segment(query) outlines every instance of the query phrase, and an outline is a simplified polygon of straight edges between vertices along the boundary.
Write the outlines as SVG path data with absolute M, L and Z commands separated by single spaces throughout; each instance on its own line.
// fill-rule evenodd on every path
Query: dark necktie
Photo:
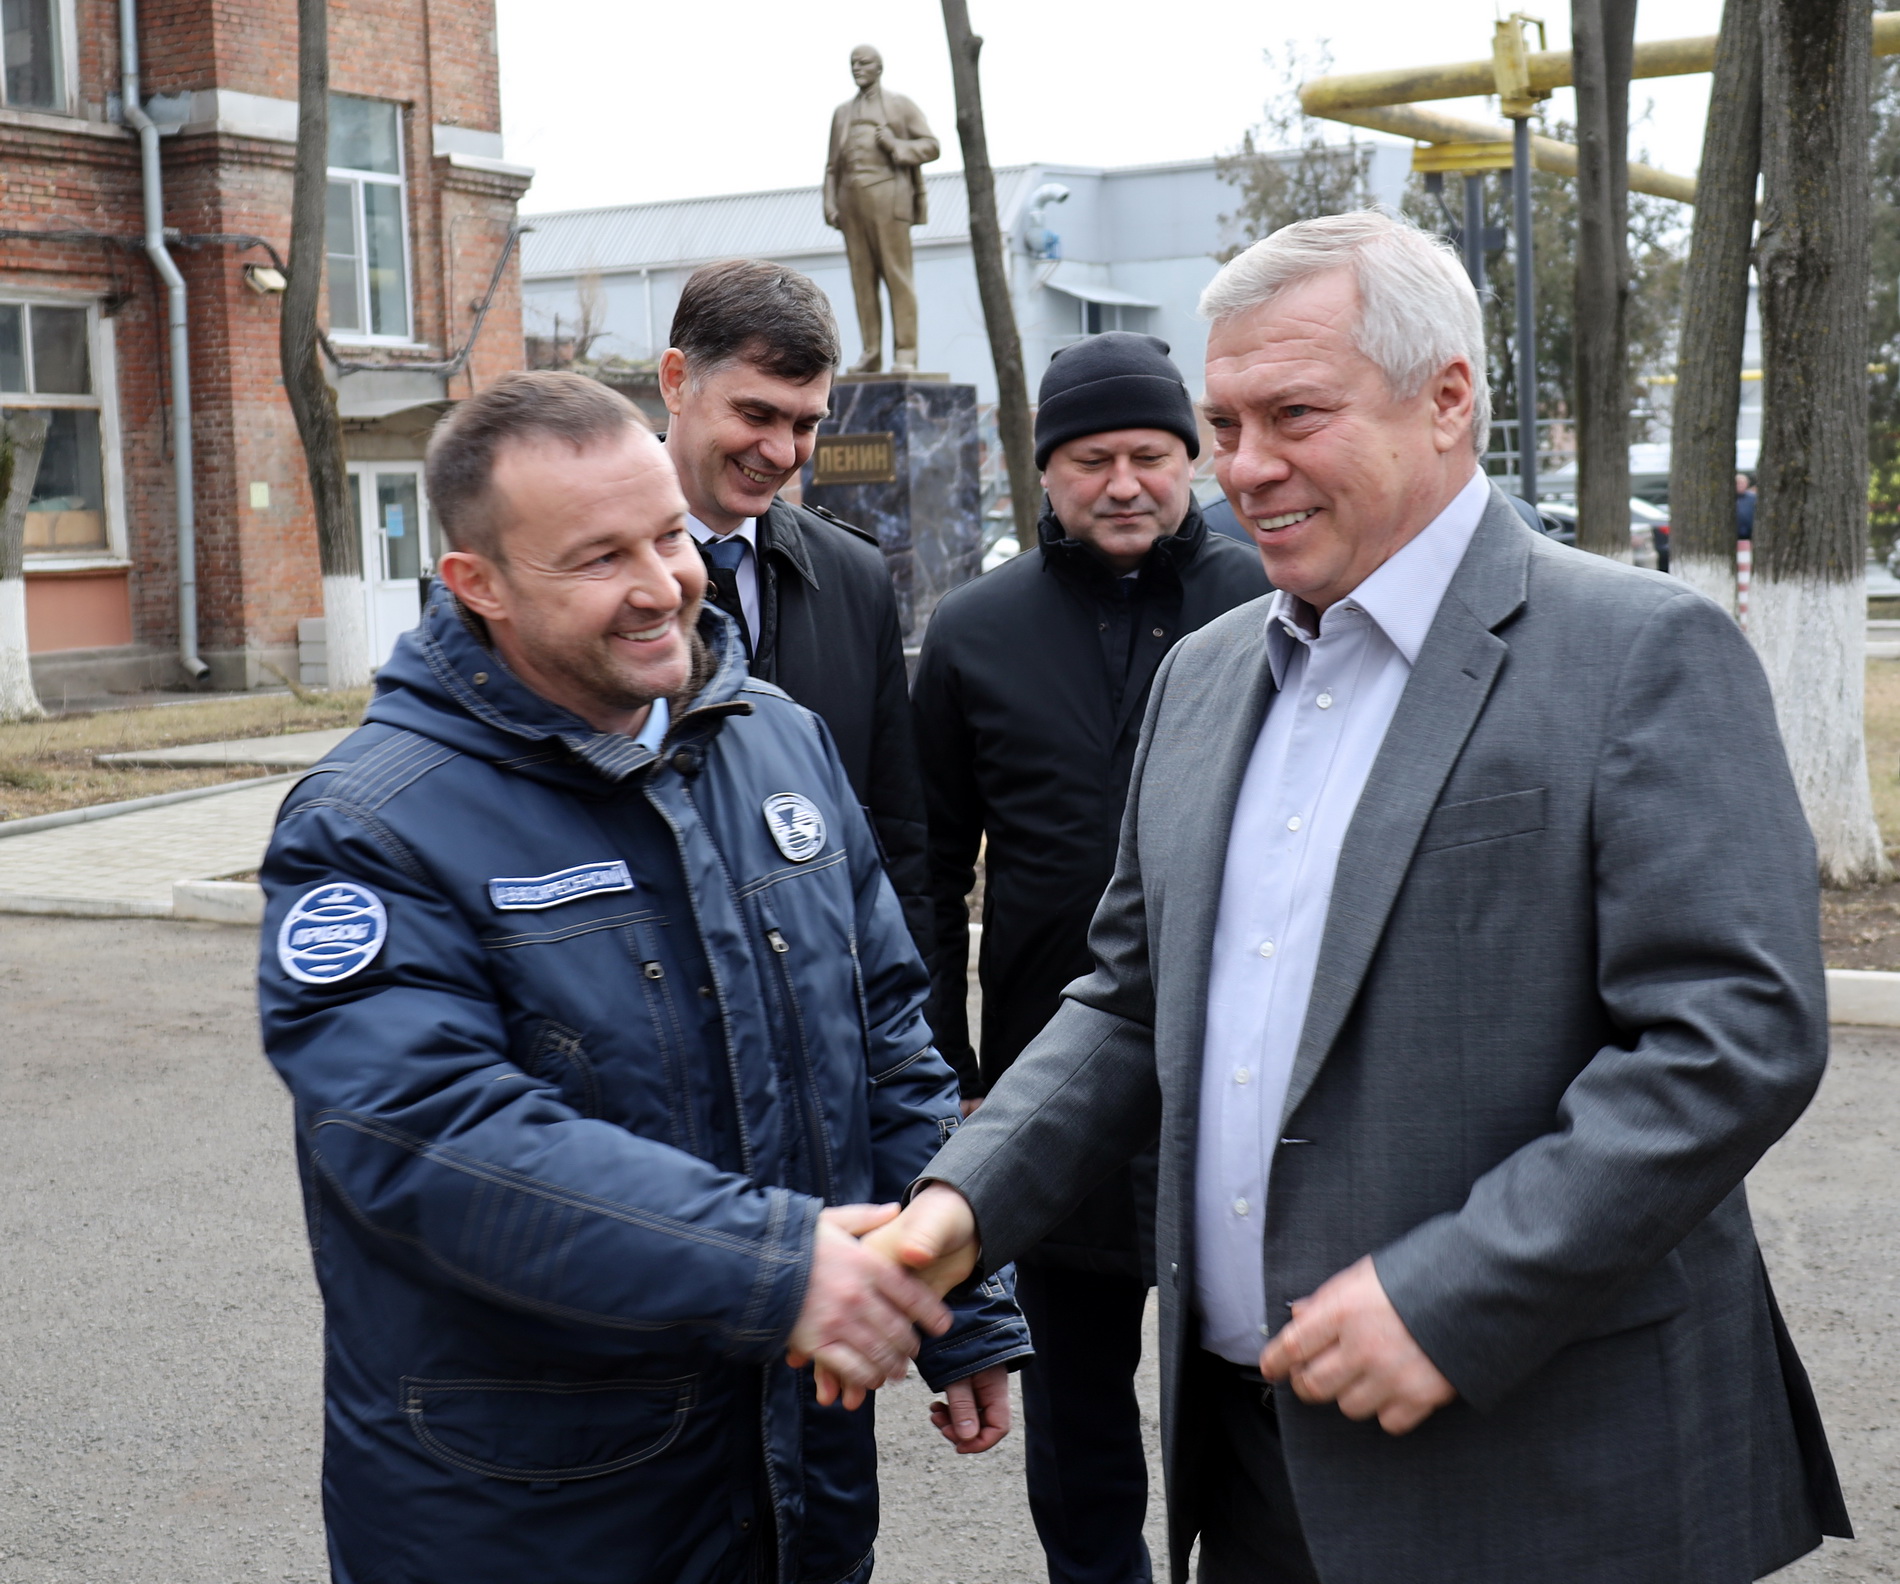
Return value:
M 708 566 L 712 602 L 737 623 L 749 662 L 753 653 L 753 641 L 744 612 L 739 583 L 739 571 L 748 550 L 748 542 L 737 534 L 701 543 L 701 549 Z

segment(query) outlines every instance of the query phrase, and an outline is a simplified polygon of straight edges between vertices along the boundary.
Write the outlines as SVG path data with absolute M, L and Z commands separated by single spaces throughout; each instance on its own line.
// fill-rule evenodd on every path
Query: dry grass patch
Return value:
M 41 721 L 0 725 L 0 821 L 253 777 L 260 773 L 255 767 L 226 766 L 187 770 L 100 766 L 97 755 L 235 739 L 268 738 L 294 732 L 355 725 L 369 698 L 367 689 L 312 695 L 305 701 L 289 695 L 267 695 L 95 713 Z

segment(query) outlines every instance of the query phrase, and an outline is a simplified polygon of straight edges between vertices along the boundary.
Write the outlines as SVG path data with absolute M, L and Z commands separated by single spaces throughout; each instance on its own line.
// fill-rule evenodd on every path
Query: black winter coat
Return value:
M 1270 589 L 1256 550 L 1208 532 L 1196 507 L 1173 536 L 1158 541 L 1133 580 L 1120 579 L 1089 547 L 1067 537 L 1045 504 L 1038 554 L 1021 556 L 944 596 L 926 633 L 912 697 L 929 817 L 936 942 L 931 958 L 938 1048 L 957 1071 L 965 1096 L 983 1094 L 1054 1014 L 1065 985 L 1090 971 L 1087 928 L 1114 865 L 1123 808 L 1150 684 L 1163 656 L 1180 638 Z M 1121 1173 L 1038 1250 L 1038 1258 L 1075 1267 L 1135 1273 L 1140 1205 L 1153 1202 Z M 979 847 L 988 838 L 979 975 L 983 993 L 981 1062 L 973 1050 L 965 1010 L 968 951 L 967 903 Z
M 924 798 L 907 700 L 906 668 L 895 596 L 882 552 L 870 534 L 813 510 L 777 499 L 757 523 L 760 625 L 751 673 L 777 685 L 824 720 L 855 793 L 869 820 L 913 940 L 927 963 L 932 956 L 932 911 L 928 888 Z

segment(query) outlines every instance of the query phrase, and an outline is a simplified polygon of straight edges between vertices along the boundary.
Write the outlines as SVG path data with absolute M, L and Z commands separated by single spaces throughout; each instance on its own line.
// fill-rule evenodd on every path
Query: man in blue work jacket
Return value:
M 1029 1351 L 1005 1281 L 968 1289 L 943 1309 L 917 1281 L 860 1243 L 956 1124 L 956 1086 L 923 1021 L 926 979 L 852 789 L 818 719 L 770 684 L 750 679 L 731 619 L 701 602 L 706 579 L 671 463 L 627 402 L 593 381 L 547 373 L 510 376 L 457 408 L 430 444 L 428 490 L 450 544 L 428 610 L 380 674 L 366 724 L 289 796 L 261 876 L 269 902 L 259 977 L 265 1048 L 292 1093 L 310 1236 L 326 1308 L 325 1506 L 333 1576 L 342 1583 L 831 1584 L 869 1579 L 877 1510 L 871 1413 L 845 1406 L 902 1371 L 911 1355 L 946 1400 L 933 1414 L 958 1451 L 985 1451 L 1008 1429 L 1007 1367 Z

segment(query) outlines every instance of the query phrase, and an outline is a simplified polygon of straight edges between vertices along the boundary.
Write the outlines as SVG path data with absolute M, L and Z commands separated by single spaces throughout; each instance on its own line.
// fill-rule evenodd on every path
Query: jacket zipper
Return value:
M 652 796 L 649 786 L 648 801 L 671 830 L 679 854 L 686 883 L 683 887 L 705 958 L 707 971 L 717 998 L 727 1068 L 741 1153 L 741 1174 L 758 1182 L 755 1152 L 746 1119 L 744 1092 L 736 1062 L 736 1048 L 725 985 L 712 951 L 706 944 L 707 934 L 700 916 L 699 900 L 692 884 L 680 826 L 661 800 Z
M 818 1174 L 822 1199 L 827 1205 L 835 1201 L 834 1175 L 828 1141 L 824 1135 L 802 1012 L 797 1000 L 787 959 L 790 949 L 789 943 L 778 926 L 768 926 L 764 935 L 777 961 L 780 982 L 798 1041 L 798 1070 L 793 1076 L 793 1088 L 811 1153 L 813 1170 Z

